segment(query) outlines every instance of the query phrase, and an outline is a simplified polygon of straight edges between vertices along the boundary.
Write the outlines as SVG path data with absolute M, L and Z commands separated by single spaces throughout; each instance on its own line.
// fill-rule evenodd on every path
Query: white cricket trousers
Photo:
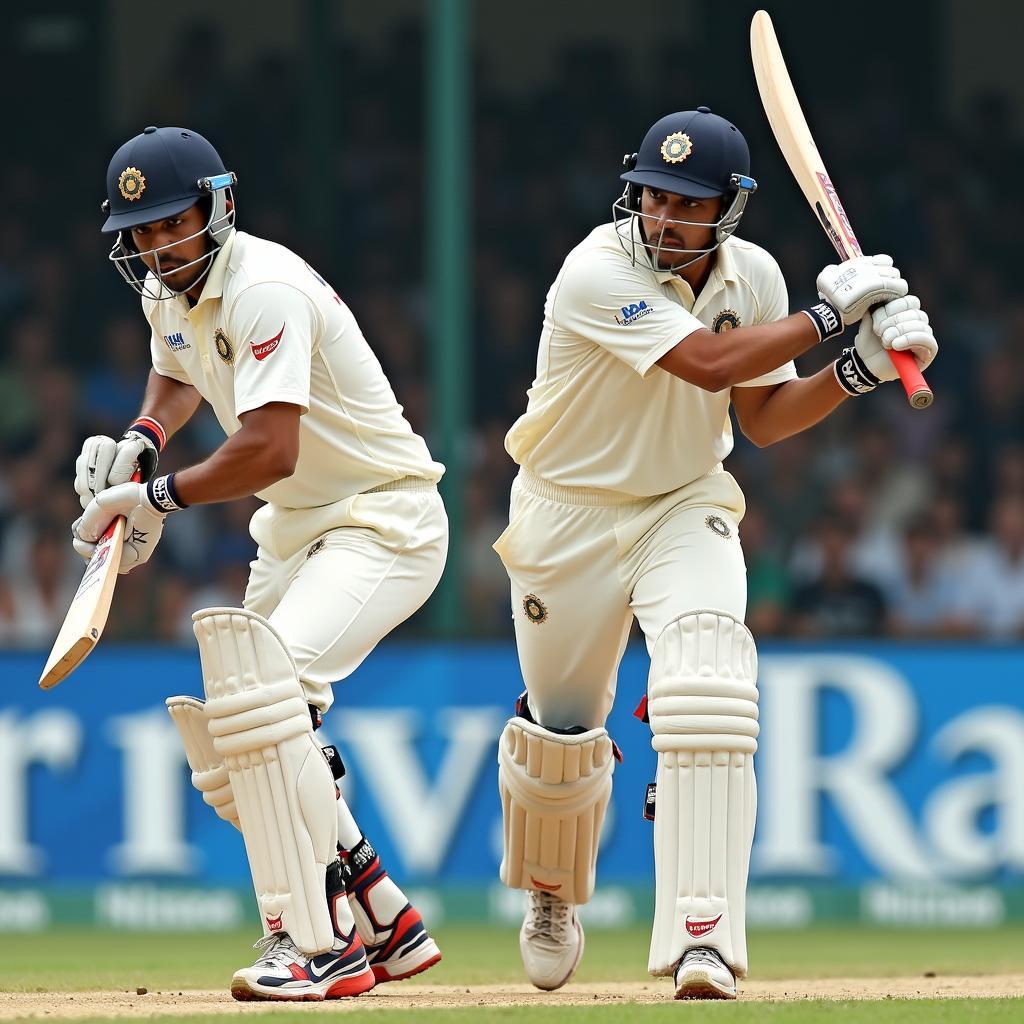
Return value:
M 746 506 L 736 479 L 720 468 L 669 494 L 643 499 L 614 492 L 553 485 L 522 467 L 512 487 L 509 526 L 494 545 L 509 575 L 518 654 L 533 716 L 540 725 L 557 728 L 603 726 L 614 701 L 617 672 L 635 615 L 645 635 L 649 654 L 666 623 L 689 610 L 720 609 L 743 621 L 746 602 L 746 571 L 737 528 Z
M 243 607 L 265 616 L 280 633 L 297 664 L 299 678 L 309 702 L 325 712 L 333 703 L 332 683 L 348 677 L 387 634 L 419 608 L 436 588 L 447 556 L 448 524 L 443 504 L 435 484 L 412 478 L 407 478 L 318 509 L 280 509 L 268 504 L 256 512 L 249 529 L 259 548 L 252 564 Z

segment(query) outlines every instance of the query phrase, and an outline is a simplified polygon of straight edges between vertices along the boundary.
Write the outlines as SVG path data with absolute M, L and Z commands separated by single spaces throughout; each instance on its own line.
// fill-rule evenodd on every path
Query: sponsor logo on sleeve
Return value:
M 649 306 L 644 299 L 638 302 L 627 305 L 620 308 L 621 316 L 615 314 L 615 321 L 620 325 L 628 325 L 636 321 L 654 311 L 653 306 Z
M 252 341 L 251 346 L 253 354 L 258 361 L 262 361 L 272 354 L 278 347 L 285 329 L 285 325 L 283 323 L 281 330 L 273 337 L 265 341 L 257 343 Z

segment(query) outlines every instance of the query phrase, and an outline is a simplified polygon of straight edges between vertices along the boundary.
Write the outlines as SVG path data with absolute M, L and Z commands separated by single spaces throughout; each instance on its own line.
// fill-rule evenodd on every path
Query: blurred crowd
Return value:
M 941 352 L 929 375 L 937 400 L 928 412 L 910 411 L 897 384 L 845 404 L 824 425 L 782 443 L 757 450 L 739 435 L 729 467 L 745 488 L 749 508 L 740 530 L 749 565 L 749 624 L 758 637 L 1022 638 L 1024 622 L 1024 299 L 1009 277 L 1024 216 L 1024 194 L 1001 183 L 1024 149 L 1012 105 L 1002 95 L 980 95 L 960 119 L 916 117 L 892 69 L 874 69 L 840 119 L 829 119 L 809 99 L 808 113 L 863 242 L 888 246 L 934 321 Z M 621 156 L 678 97 L 682 106 L 705 103 L 739 123 L 752 147 L 754 175 L 761 183 L 738 233 L 772 251 L 784 269 L 794 310 L 813 301 L 815 274 L 833 256 L 779 160 L 750 85 L 692 79 L 676 45 L 654 55 L 651 73 L 632 79 L 602 44 L 566 49 L 557 76 L 542 89 L 508 96 L 490 83 L 485 65 L 475 73 L 473 236 L 472 438 L 461 536 L 466 596 L 465 635 L 511 637 L 506 576 L 490 545 L 503 528 L 514 467 L 503 450 L 503 434 L 522 410 L 533 374 L 544 296 L 565 255 L 594 225 L 610 218 Z M 328 166 L 309 167 L 298 137 L 303 105 L 297 65 L 282 54 L 264 55 L 241 73 L 228 72 L 219 30 L 198 23 L 181 36 L 167 76 L 156 67 L 147 94 L 145 123 L 189 125 L 213 140 L 238 178 L 239 227 L 290 245 L 323 272 L 354 311 L 416 429 L 430 439 L 431 403 L 425 323 L 444 314 L 426 307 L 423 283 L 424 133 L 407 100 L 422 93 L 422 40 L 416 24 L 399 29 L 378 52 L 341 46 L 337 106 Z M 108 155 L 144 123 L 108 126 L 76 160 L 76 205 L 55 207 L 29 159 L 3 161 L 0 228 L 0 645 L 47 645 L 82 572 L 68 531 L 79 510 L 73 487 L 74 459 L 88 434 L 120 435 L 137 410 L 148 370 L 148 333 L 137 300 L 107 263 L 99 206 Z M 122 579 L 108 633 L 124 640 L 188 641 L 193 608 L 240 602 L 253 546 L 245 529 L 255 501 L 195 509 L 170 519 L 155 563 Z M 172 442 L 160 465 L 170 469 L 199 460 L 222 439 L 216 421 L 203 411 Z M 296 212 L 311 199 L 296 184 L 323 192 L 334 221 L 317 233 Z M 832 348 L 799 362 L 806 375 L 835 355 Z M 430 629 L 422 615 L 405 632 Z

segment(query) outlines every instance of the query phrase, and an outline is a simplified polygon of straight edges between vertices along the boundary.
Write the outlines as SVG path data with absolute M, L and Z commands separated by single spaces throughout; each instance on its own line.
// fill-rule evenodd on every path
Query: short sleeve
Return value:
M 765 275 L 761 291 L 757 298 L 758 318 L 755 324 L 764 324 L 773 323 L 789 315 L 788 293 L 784 277 L 776 262 L 769 257 L 770 266 Z M 794 361 L 788 361 L 781 366 L 754 379 L 736 384 L 737 387 L 752 387 L 773 386 L 798 377 Z
M 152 329 L 150 346 L 153 369 L 160 375 L 169 378 L 186 385 L 192 385 L 192 381 L 173 354 L 167 342 L 156 331 Z
M 312 353 L 319 326 L 319 316 L 311 299 L 296 287 L 279 282 L 253 284 L 239 294 L 231 308 L 229 333 L 236 341 L 234 377 L 235 416 L 274 402 L 293 404 L 308 412 Z
M 552 319 L 555 327 L 583 337 L 599 345 L 630 366 L 642 376 L 646 375 L 658 360 L 679 342 L 697 330 L 708 329 L 701 321 L 663 293 L 652 276 L 624 262 L 605 258 L 582 257 L 568 264 L 563 271 L 552 302 Z

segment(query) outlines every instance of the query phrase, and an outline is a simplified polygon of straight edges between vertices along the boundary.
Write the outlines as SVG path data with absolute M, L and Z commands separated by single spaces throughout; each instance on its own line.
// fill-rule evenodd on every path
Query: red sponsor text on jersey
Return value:
M 275 351 L 281 340 L 285 327 L 283 323 L 281 330 L 273 337 L 263 342 L 257 343 L 251 343 L 251 348 L 256 360 L 261 361 L 266 358 Z

